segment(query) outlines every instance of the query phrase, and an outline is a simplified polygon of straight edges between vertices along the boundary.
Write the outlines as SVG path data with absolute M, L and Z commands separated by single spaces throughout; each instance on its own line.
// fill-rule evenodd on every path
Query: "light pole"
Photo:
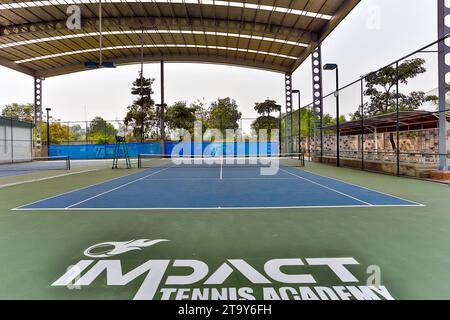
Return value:
M 50 128 L 49 117 L 49 113 L 51 110 L 51 108 L 46 108 L 46 113 L 47 129 L 46 127 L 47 135 L 47 155 L 49 158 L 50 154 Z
M 339 119 L 340 121 L 339 100 L 339 72 L 338 65 L 336 64 L 331 63 L 329 64 L 324 65 L 324 70 L 335 70 L 336 72 L 336 90 L 335 94 L 336 100 L 336 132 L 337 148 L 336 146 L 337 153 L 337 157 L 336 161 L 337 167 L 340 167 L 340 126 Z
M 279 155 L 281 155 L 282 137 L 282 133 L 281 135 L 282 129 L 282 106 L 280 105 L 276 105 L 276 106 L 279 110 L 280 114 L 279 119 Z
M 297 93 L 298 95 L 298 113 L 299 111 L 298 118 L 298 151 L 299 155 L 302 151 L 301 142 L 301 94 L 300 90 L 292 90 L 292 93 Z
M 155 106 L 159 108 L 160 128 L 160 130 L 161 140 L 165 140 L 165 126 L 164 121 L 165 123 L 164 115 L 166 107 L 167 109 L 167 105 L 166 103 L 163 103 L 159 104 L 155 104 Z

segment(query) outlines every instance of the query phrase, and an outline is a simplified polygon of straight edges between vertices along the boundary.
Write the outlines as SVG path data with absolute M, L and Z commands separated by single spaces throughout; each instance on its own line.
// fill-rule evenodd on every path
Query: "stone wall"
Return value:
M 439 133 L 438 129 L 429 129 L 431 130 L 413 131 L 404 132 L 400 133 L 400 153 L 414 153 L 439 154 Z M 377 149 L 376 146 L 375 134 L 368 134 L 364 136 L 364 148 L 365 152 L 395 152 L 392 147 L 389 133 L 380 133 L 376 135 L 377 137 Z M 361 139 L 360 135 L 354 136 L 342 136 L 340 140 L 340 148 L 343 153 L 350 152 L 357 152 L 362 150 Z M 336 150 L 336 135 L 324 135 L 324 151 L 332 153 Z M 302 140 L 302 146 L 303 150 L 308 150 L 308 138 L 304 137 Z M 317 148 L 314 148 L 313 138 L 311 138 L 311 150 L 318 149 L 320 148 L 320 136 L 317 139 Z M 295 152 L 298 152 L 298 137 L 295 137 L 295 142 L 294 144 Z M 393 133 L 393 138 L 395 142 L 397 141 L 396 133 Z

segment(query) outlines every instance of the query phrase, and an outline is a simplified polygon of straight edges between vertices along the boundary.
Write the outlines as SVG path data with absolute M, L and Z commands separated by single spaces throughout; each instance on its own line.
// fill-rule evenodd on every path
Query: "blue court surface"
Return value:
M 245 209 L 268 208 L 368 207 L 379 206 L 421 206 L 421 204 L 330 178 L 311 173 L 301 169 L 292 167 L 280 168 L 276 175 L 266 176 L 260 174 L 260 168 L 236 167 L 180 168 L 165 167 L 147 169 L 139 172 L 56 196 L 16 208 L 16 210 L 109 210 L 196 209 Z

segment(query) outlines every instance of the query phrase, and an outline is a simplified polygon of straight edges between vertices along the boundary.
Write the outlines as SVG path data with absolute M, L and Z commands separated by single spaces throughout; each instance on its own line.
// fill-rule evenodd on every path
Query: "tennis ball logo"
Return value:
M 161 242 L 169 241 L 171 240 L 161 239 L 154 240 L 146 239 L 142 239 L 138 240 L 134 240 L 122 242 L 105 242 L 94 245 L 88 248 L 84 251 L 84 255 L 93 258 L 104 258 L 111 257 L 125 253 L 130 251 L 141 250 L 146 247 L 149 247 Z

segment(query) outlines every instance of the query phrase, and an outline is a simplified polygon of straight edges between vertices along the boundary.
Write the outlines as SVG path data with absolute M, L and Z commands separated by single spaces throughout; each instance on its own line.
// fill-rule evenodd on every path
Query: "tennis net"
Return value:
M 0 171 L 34 171 L 57 170 L 71 170 L 71 164 L 69 156 L 52 156 L 50 157 L 38 157 L 26 159 L 15 159 L 14 162 L 0 162 Z
M 292 154 L 264 156 L 220 156 L 216 157 L 210 156 L 167 156 L 151 154 L 140 154 L 138 157 L 138 168 L 158 168 L 162 167 L 173 168 L 198 168 L 231 167 L 241 168 L 252 167 L 257 168 L 278 166 L 281 167 L 304 167 L 305 163 L 304 154 Z

